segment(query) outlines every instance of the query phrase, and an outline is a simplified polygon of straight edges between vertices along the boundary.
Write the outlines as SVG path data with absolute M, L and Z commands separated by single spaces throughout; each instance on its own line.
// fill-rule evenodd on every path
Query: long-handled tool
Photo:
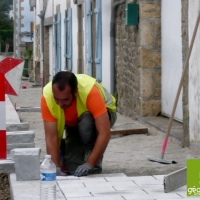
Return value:
M 31 72 L 31 73 L 27 81 L 22 85 L 22 89 L 26 89 L 28 85 L 28 83 L 32 74 L 34 70 L 33 68 Z
M 28 85 L 30 79 L 35 69 L 36 68 L 33 68 L 30 75 L 29 76 L 28 80 L 22 85 L 22 89 L 26 89 Z M 37 65 L 37 62 L 36 63 Z
M 163 143 L 161 153 L 161 158 L 159 159 L 155 159 L 151 157 L 147 157 L 147 159 L 151 161 L 160 163 L 165 164 L 174 164 L 178 162 L 172 161 L 168 161 L 163 159 L 164 157 L 165 150 L 167 145 L 168 139 L 170 132 L 171 127 L 177 105 L 181 90 L 181 89 L 183 85 L 184 78 L 186 74 L 188 68 L 189 62 L 189 60 L 193 46 L 196 35 L 198 28 L 200 20 L 200 9 L 199 12 L 196 22 L 192 37 L 192 38 L 189 49 L 187 53 L 186 59 L 183 68 L 183 70 L 181 78 L 178 89 L 175 100 L 172 111 L 169 122 L 167 130 Z

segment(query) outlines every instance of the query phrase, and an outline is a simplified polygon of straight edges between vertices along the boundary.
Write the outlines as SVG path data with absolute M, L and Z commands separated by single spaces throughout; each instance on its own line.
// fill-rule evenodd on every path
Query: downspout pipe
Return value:
M 18 0 L 17 4 L 18 2 L 18 28 L 17 26 L 18 30 L 18 33 L 17 38 L 18 36 L 17 41 L 17 45 L 19 46 L 15 49 L 17 49 L 17 55 L 16 53 L 17 58 L 20 58 L 20 39 L 21 41 L 19 34 L 21 31 L 21 26 L 20 28 L 21 21 L 21 17 L 20 16 L 21 12 L 20 14 L 21 8 L 20 0 Z
M 36 31 L 36 27 L 34 22 L 34 34 L 33 37 L 34 35 L 33 42 L 34 40 L 33 44 L 34 48 L 33 46 L 33 56 L 34 54 L 33 61 L 34 59 L 33 66 L 34 71 L 33 76 L 33 80 L 35 83 L 36 79 L 35 71 L 36 65 L 36 33 L 35 35 Z M 35 23 L 36 21 L 36 7 L 34 7 L 34 21 Z
M 125 3 L 125 0 L 121 0 L 119 1 L 118 1 L 114 3 L 113 4 L 111 10 L 111 14 L 110 31 L 110 73 L 111 89 L 111 94 L 115 94 L 113 93 L 116 91 L 115 84 L 116 86 L 115 73 L 116 75 L 115 70 L 116 72 L 115 67 L 115 24 L 116 18 L 115 14 L 116 8 L 120 5 Z
M 44 86 L 44 28 L 43 30 L 44 26 L 44 19 L 46 8 L 46 6 L 40 13 L 39 15 L 38 13 L 38 17 L 39 17 L 41 21 L 40 26 L 40 75 L 42 89 Z

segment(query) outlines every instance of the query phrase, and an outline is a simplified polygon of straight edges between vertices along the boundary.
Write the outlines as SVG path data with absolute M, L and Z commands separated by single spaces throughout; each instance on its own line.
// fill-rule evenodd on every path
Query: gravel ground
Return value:
M 8 178 L 8 175 L 4 173 L 0 173 L 0 200 L 11 200 L 10 190 Z

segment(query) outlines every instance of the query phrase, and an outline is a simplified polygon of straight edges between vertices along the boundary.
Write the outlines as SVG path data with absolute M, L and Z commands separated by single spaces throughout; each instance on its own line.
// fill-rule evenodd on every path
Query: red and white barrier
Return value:
M 24 64 L 24 61 L 22 60 L 11 58 L 6 58 L 0 57 L 0 159 L 6 159 L 7 155 L 7 150 L 6 145 L 7 147 L 6 136 L 6 111 L 5 98 L 5 94 L 18 95 L 19 93 L 20 86 L 22 73 Z
M 6 158 L 6 151 L 7 153 L 6 146 L 6 120 L 5 103 L 5 81 L 4 74 L 2 73 L 0 73 L 0 114 L 1 112 L 0 117 L 1 115 L 0 120 L 0 158 Z

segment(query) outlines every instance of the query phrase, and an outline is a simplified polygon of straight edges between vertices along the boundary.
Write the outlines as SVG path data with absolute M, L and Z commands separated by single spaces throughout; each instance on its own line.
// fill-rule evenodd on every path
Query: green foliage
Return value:
M 14 4 L 12 0 L 0 0 L 0 34 L 1 50 L 2 52 L 5 51 L 6 44 L 9 44 L 9 51 L 13 51 L 13 29 L 14 31 L 13 24 L 13 20 L 9 18 L 10 5 Z
M 133 0 L 133 2 L 131 3 L 136 4 L 137 2 L 137 0 Z
M 13 38 L 13 30 L 0 30 L 0 37 L 4 40 L 6 40 L 8 38 Z
M 5 52 L 6 44 L 9 44 L 9 51 L 12 52 L 13 50 L 13 30 L 0 30 L 0 37 L 1 49 L 2 53 L 4 50 Z
M 11 19 L 7 19 L 7 20 L 0 18 L 0 30 L 14 29 L 13 28 L 13 20 Z
M 0 18 L 5 20 L 6 19 L 10 18 L 9 17 L 9 9 L 10 11 L 9 2 L 6 0 L 1 0 L 0 3 Z
M 24 53 L 24 57 L 29 58 L 31 58 L 33 51 L 33 49 L 29 49 Z

